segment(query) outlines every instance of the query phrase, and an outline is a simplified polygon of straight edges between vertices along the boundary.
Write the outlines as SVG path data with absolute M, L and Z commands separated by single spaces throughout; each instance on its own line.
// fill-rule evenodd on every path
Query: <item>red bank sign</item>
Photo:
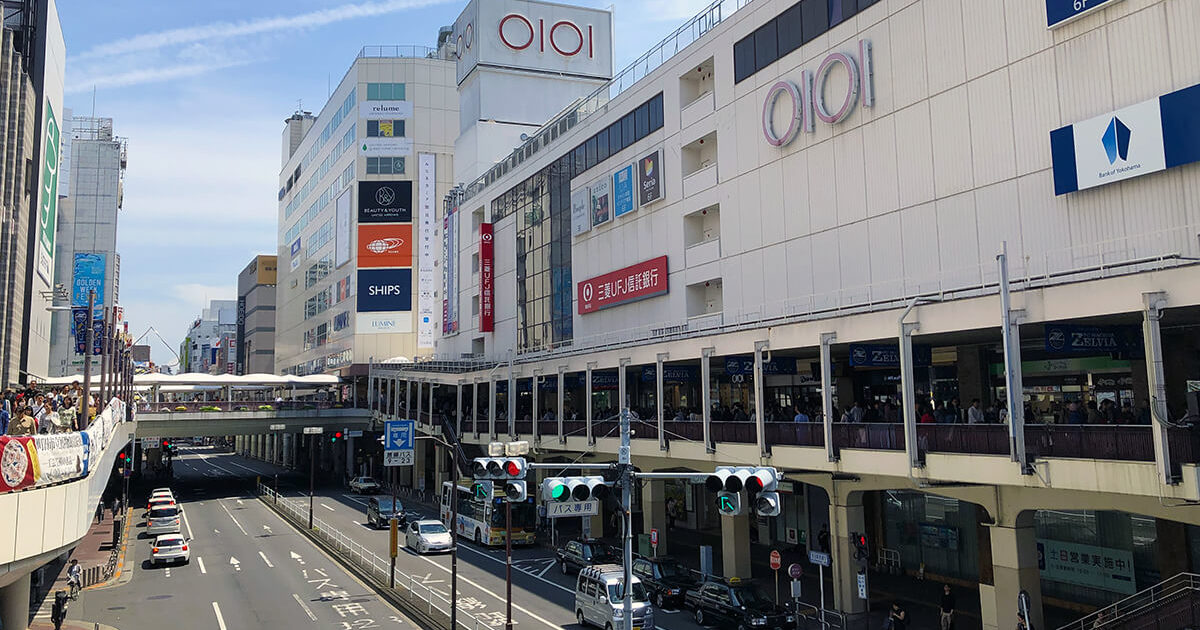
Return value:
M 586 314 L 638 300 L 668 293 L 668 274 L 667 255 L 656 258 L 590 279 L 582 281 L 577 285 L 578 314 Z
M 480 316 L 479 331 L 484 332 L 494 332 L 494 262 L 493 223 L 481 223 L 480 228 Z

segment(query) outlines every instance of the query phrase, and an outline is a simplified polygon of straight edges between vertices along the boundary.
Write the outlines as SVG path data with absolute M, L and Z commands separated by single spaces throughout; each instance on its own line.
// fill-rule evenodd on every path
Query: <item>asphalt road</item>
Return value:
M 182 533 L 190 538 L 191 562 L 186 565 L 154 568 L 148 564 L 152 538 L 140 538 L 140 522 L 132 529 L 123 582 L 113 587 L 85 591 L 69 606 L 68 618 L 104 623 L 120 630 L 219 630 L 321 628 L 344 630 L 415 627 L 413 623 L 381 599 L 259 501 L 246 494 L 245 478 L 253 478 L 252 469 L 233 461 L 221 466 L 207 455 L 185 454 L 175 462 L 176 478 L 170 484 L 184 508 Z M 134 505 L 146 499 L 135 492 Z
M 561 575 L 552 550 L 537 547 L 523 548 L 513 549 L 513 618 L 518 630 L 541 630 L 579 627 L 574 616 L 574 575 Z M 506 608 L 505 553 L 503 548 L 493 549 L 462 542 L 458 556 L 458 593 L 460 608 L 479 619 L 478 628 L 503 628 Z M 210 480 L 239 478 L 247 493 L 238 508 L 253 508 L 256 515 L 265 508 L 249 497 L 248 490 L 257 474 L 268 480 L 283 470 L 265 463 L 207 449 L 185 449 L 175 465 L 176 475 L 198 475 Z M 365 525 L 367 498 L 338 489 L 319 491 L 314 500 L 315 516 L 344 533 L 352 540 L 386 557 L 389 535 L 386 530 L 376 530 Z M 397 560 L 398 571 L 448 598 L 450 590 L 450 556 L 445 554 L 424 556 L 403 549 Z M 700 630 L 689 613 L 672 610 L 656 610 L 655 621 L 659 630 Z M 405 510 L 425 518 L 439 518 L 435 508 L 408 502 Z M 307 491 L 284 489 L 284 496 L 308 508 Z M 231 509 L 232 514 L 240 519 L 240 512 Z M 276 536 L 283 530 L 275 528 Z

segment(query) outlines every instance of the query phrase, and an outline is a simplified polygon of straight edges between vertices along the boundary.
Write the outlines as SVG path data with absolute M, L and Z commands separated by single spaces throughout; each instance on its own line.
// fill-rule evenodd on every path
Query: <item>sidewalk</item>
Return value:
M 32 590 L 30 614 L 32 621 L 31 628 L 52 628 L 50 621 L 55 592 L 59 590 L 69 591 L 66 568 L 71 558 L 77 560 L 81 566 L 85 588 L 105 583 L 119 577 L 124 556 L 124 545 L 118 548 L 118 561 L 111 576 L 106 576 L 106 570 L 113 552 L 112 539 L 114 523 L 110 513 L 106 511 L 104 521 L 96 523 L 94 519 L 88 532 L 71 552 L 68 559 L 59 558 L 41 568 L 43 578 L 41 584 Z M 95 630 L 95 624 L 67 620 L 63 628 L 85 628 Z M 127 540 L 130 530 L 130 520 L 133 514 L 132 510 L 126 510 L 125 516 L 123 540 Z

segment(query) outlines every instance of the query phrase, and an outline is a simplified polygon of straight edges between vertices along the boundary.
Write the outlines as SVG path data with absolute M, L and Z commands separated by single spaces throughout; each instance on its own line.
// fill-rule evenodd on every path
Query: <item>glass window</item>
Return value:
M 375 83 L 368 83 L 367 88 L 367 100 L 379 100 L 379 84 Z
M 755 61 L 755 44 L 753 34 L 741 40 L 734 45 L 734 62 L 735 84 L 753 75 L 756 70 Z
M 755 71 L 761 70 L 778 59 L 778 51 L 776 33 L 776 21 L 772 19 L 754 32 L 755 52 Z M 839 0 L 829 0 L 834 3 Z
M 632 145 L 636 141 L 635 132 L 634 113 L 632 111 L 621 119 L 622 136 L 622 142 L 625 147 Z
M 597 163 L 597 139 L 595 135 L 586 141 L 586 169 L 584 170 L 594 167 Z
M 650 101 L 649 126 L 649 130 L 652 132 L 662 128 L 663 124 L 663 95 L 660 93 Z
M 367 120 L 367 137 L 377 137 L 379 134 L 379 120 Z
M 367 100 L 406 100 L 406 85 L 403 83 L 367 83 Z
M 802 5 L 798 3 L 783 12 L 776 18 L 777 26 L 778 56 L 782 57 L 800 47 L 802 36 Z
M 607 128 L 595 135 L 597 150 L 597 163 L 602 162 L 608 158 L 610 154 L 609 135 Z
M 856 14 L 858 10 L 857 0 L 828 0 L 829 25 L 831 28 Z
M 828 0 L 802 0 L 802 43 L 807 43 L 828 30 L 829 21 L 828 6 Z
M 643 104 L 635 110 L 635 136 L 638 141 L 644 138 L 649 132 L 649 108 L 648 104 Z
M 879 0 L 858 0 L 858 7 L 859 11 L 861 11 L 872 5 L 876 4 Z

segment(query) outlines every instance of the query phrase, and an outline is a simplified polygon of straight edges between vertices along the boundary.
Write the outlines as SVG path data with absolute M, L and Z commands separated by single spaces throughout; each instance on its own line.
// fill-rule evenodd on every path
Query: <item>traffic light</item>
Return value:
M 865 561 L 869 560 L 869 551 L 868 542 L 866 534 L 854 532 L 851 535 L 852 542 L 854 546 L 854 557 L 856 560 Z
M 758 516 L 778 516 L 781 512 L 781 502 L 779 493 L 772 491 L 758 493 L 754 498 L 754 503 L 755 511 Z
M 505 483 L 504 488 L 505 498 L 510 502 L 523 502 L 528 498 L 526 481 L 522 480 L 510 480 Z
M 595 499 L 602 499 L 613 492 L 603 476 L 586 476 L 584 477 L 558 477 L 544 479 L 542 485 L 542 495 L 544 501 L 567 502 L 571 501 L 580 502 Z
M 473 497 L 480 500 L 490 502 L 493 496 L 493 491 L 494 489 L 493 482 L 489 480 L 482 480 L 476 481 L 472 484 L 471 492 Z
M 770 467 L 744 467 L 720 466 L 704 481 L 709 490 L 718 494 L 718 511 L 723 515 L 733 516 L 741 513 L 741 491 L 746 489 L 756 513 L 760 516 L 776 516 L 780 514 L 781 506 L 781 498 L 776 490 L 780 476 L 777 469 Z
M 330 436 L 330 440 L 331 444 L 335 444 L 343 437 L 343 433 L 340 431 L 336 431 Z
M 486 457 L 473 460 L 472 470 L 476 481 L 476 486 L 483 482 L 488 484 L 488 498 L 495 495 L 493 481 L 502 481 L 503 498 L 511 502 L 523 502 L 527 497 L 527 486 L 524 480 L 527 467 L 526 460 L 522 457 Z M 482 496 L 476 490 L 472 491 L 477 496 Z
M 740 515 L 742 509 L 740 492 L 718 491 L 717 502 L 718 512 L 723 516 L 735 516 Z

